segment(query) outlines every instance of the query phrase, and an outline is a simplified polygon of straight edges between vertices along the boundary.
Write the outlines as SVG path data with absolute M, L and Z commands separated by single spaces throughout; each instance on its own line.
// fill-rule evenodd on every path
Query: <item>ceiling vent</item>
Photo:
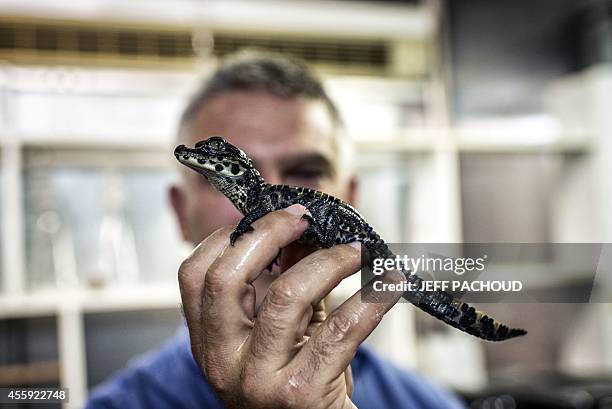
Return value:
M 225 34 L 214 35 L 214 54 L 220 56 L 229 54 L 245 47 L 261 49 L 288 54 L 316 64 L 344 66 L 355 66 L 370 67 L 374 69 L 384 69 L 387 65 L 389 58 L 388 44 L 380 40 L 338 40 L 317 38 L 313 39 L 260 37 Z
M 151 27 L 123 24 L 119 25 L 45 20 L 23 20 L 0 16 L 0 59 L 19 64 L 73 64 L 82 65 L 143 66 L 151 68 L 188 67 L 207 57 L 221 57 L 244 48 L 253 48 L 283 53 L 300 58 L 326 71 L 350 74 L 392 75 L 393 52 L 398 40 L 314 37 L 292 35 L 286 36 L 255 33 L 250 34 L 226 32 L 212 33 L 211 42 L 194 41 L 193 29 L 186 27 Z M 410 47 L 420 53 L 414 59 L 417 67 L 422 66 L 422 45 L 415 41 Z M 194 50 L 193 43 L 211 45 L 207 49 Z M 414 69 L 412 75 L 421 73 Z
M 13 21 L 0 18 L 0 58 L 18 63 L 97 63 L 104 61 L 112 65 L 120 65 L 134 63 L 148 64 L 158 61 L 184 63 L 194 59 L 191 31 L 161 30 L 93 25 L 80 25 L 61 22 Z

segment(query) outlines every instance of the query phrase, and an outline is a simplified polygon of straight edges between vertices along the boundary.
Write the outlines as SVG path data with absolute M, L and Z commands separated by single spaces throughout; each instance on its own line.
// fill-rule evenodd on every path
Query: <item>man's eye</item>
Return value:
M 299 170 L 293 171 L 287 173 L 285 177 L 291 178 L 314 179 L 320 178 L 324 176 L 322 170 L 318 169 L 303 169 Z
M 311 187 L 315 187 L 319 184 L 320 180 L 327 176 L 324 171 L 320 169 L 316 169 L 298 169 L 286 172 L 283 179 L 285 184 L 302 186 Z

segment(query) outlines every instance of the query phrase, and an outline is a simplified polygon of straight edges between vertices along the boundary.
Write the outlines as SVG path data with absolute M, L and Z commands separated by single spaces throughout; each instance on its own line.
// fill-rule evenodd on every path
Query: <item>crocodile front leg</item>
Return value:
M 245 233 L 253 231 L 252 223 L 269 213 L 271 211 L 267 208 L 262 206 L 255 209 L 251 212 L 245 215 L 240 221 L 230 236 L 230 243 L 233 247 L 238 238 Z

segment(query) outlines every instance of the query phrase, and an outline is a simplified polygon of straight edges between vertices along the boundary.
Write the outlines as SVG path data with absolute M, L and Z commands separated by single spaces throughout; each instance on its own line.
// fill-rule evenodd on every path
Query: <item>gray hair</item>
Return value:
M 335 125 L 341 128 L 342 120 L 337 108 L 326 92 L 321 81 L 317 78 L 313 72 L 303 61 L 272 53 L 252 50 L 245 50 L 225 58 L 209 79 L 203 83 L 193 96 L 184 110 L 179 123 L 180 128 L 186 126 L 208 100 L 223 93 L 235 91 L 263 91 L 282 98 L 305 98 L 317 100 L 324 102 Z

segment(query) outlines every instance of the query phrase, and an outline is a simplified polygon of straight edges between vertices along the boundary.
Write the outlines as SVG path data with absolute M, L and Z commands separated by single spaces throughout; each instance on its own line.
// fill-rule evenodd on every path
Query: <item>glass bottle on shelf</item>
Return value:
M 98 274 L 106 281 L 114 281 L 120 284 L 137 284 L 139 277 L 139 266 L 133 229 L 125 216 L 125 196 L 123 180 L 120 174 L 115 171 L 109 170 L 102 173 L 103 189 L 103 194 L 101 198 L 102 212 L 98 235 Z
M 78 285 L 77 265 L 72 231 L 70 226 L 63 222 L 63 216 L 59 210 L 55 191 L 50 173 L 42 170 L 32 170 L 28 175 L 26 186 L 26 203 L 28 258 L 27 256 L 28 276 L 28 287 L 37 288 L 49 286 L 68 287 L 73 287 Z

